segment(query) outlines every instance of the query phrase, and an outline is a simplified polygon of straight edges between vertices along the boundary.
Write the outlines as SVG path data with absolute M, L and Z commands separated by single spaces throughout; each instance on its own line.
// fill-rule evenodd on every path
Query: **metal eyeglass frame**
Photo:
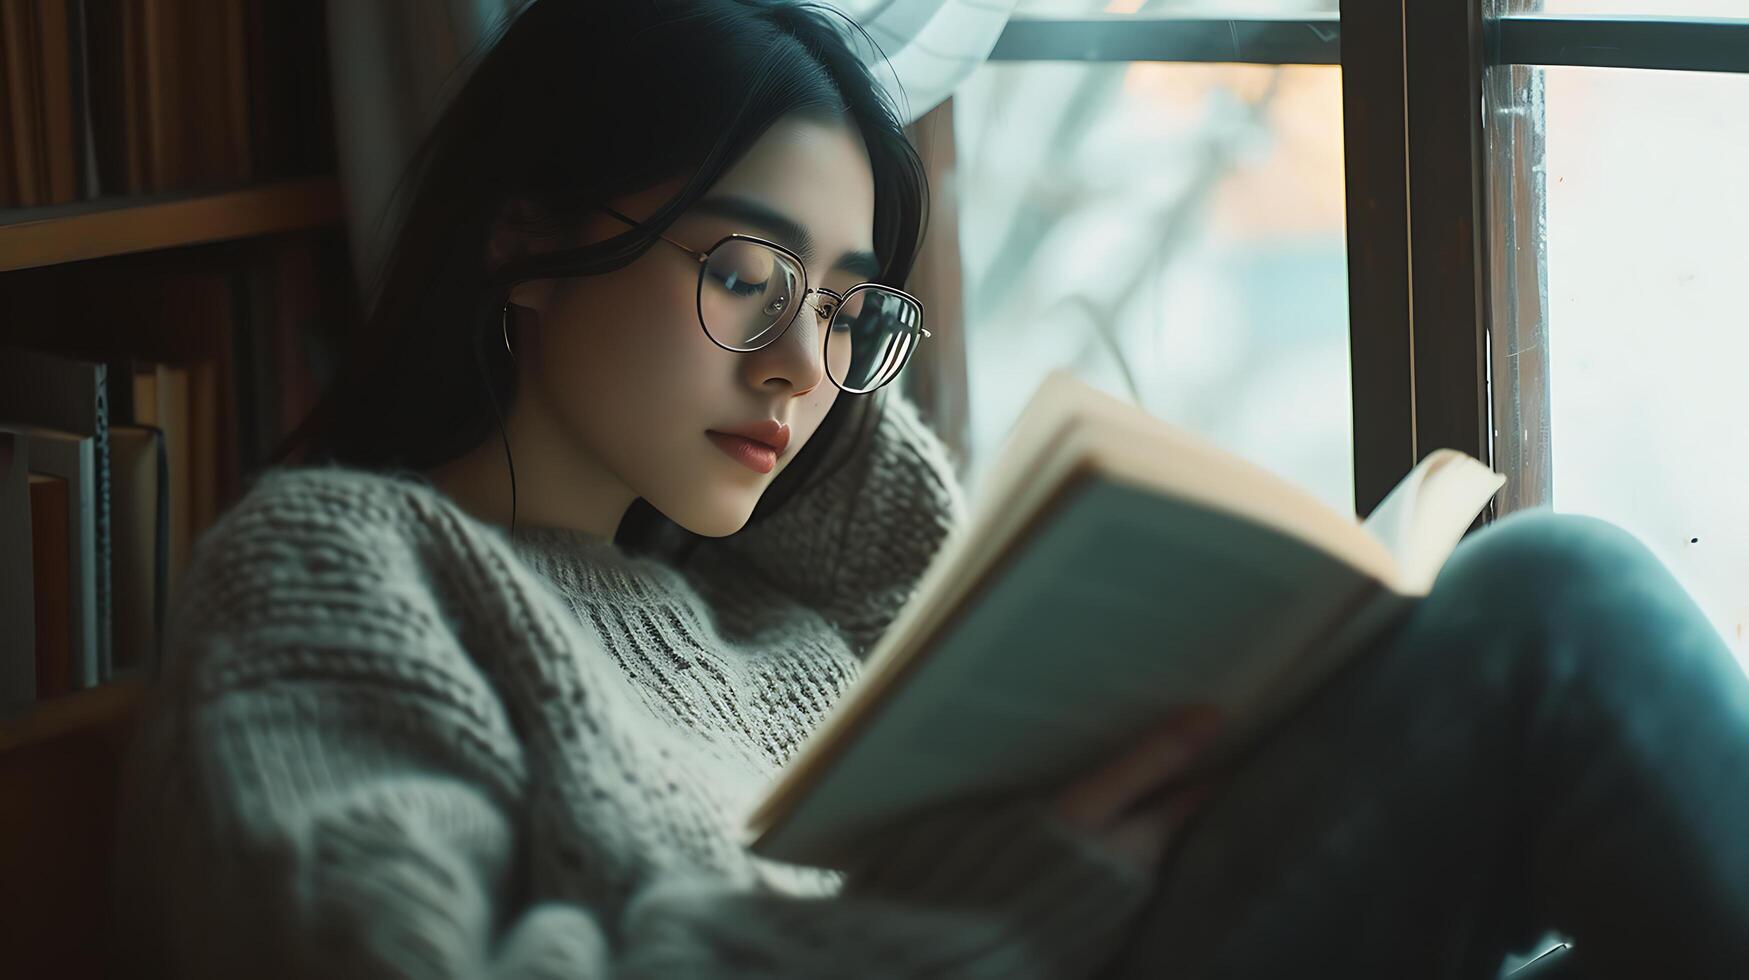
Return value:
M 918 311 L 917 331 L 920 335 L 905 356 L 905 360 L 886 380 L 868 389 L 847 388 L 832 377 L 830 371 L 823 372 L 840 390 L 850 394 L 867 394 L 878 390 L 898 377 L 916 350 L 916 344 L 933 335 L 922 323 L 924 304 L 913 295 L 891 286 L 869 282 L 857 283 L 841 294 L 825 287 L 807 288 L 805 265 L 799 256 L 783 245 L 763 238 L 741 234 L 728 234 L 704 251 L 695 250 L 658 232 L 662 239 L 685 252 L 699 263 L 699 280 L 695 295 L 695 306 L 702 331 L 712 343 L 724 350 L 739 353 L 756 351 L 772 344 L 783 336 L 799 317 L 799 309 L 781 330 L 756 346 L 739 348 L 725 345 L 712 335 L 704 321 L 702 302 L 704 270 L 711 253 L 726 243 L 733 241 L 745 241 L 772 249 L 791 261 L 801 277 L 800 304 L 812 308 L 820 322 L 827 328 L 822 338 L 822 348 L 829 340 L 831 322 L 846 300 L 860 290 L 878 289 L 897 294 L 915 305 Z M 605 205 L 597 205 L 601 210 L 619 220 L 635 227 L 638 222 Z M 821 294 L 831 298 L 830 308 L 822 309 L 820 304 L 808 301 L 812 294 Z

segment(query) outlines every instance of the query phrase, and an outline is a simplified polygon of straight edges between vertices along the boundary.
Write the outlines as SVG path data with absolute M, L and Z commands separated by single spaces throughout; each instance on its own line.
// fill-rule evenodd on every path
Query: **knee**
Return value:
M 1617 525 L 1595 517 L 1561 514 L 1542 508 L 1514 513 L 1471 535 L 1458 548 L 1442 575 L 1467 581 L 1467 588 L 1548 604 L 1570 599 L 1594 599 L 1629 588 L 1668 584 L 1669 572 L 1641 540 Z
M 1706 616 L 1668 568 L 1634 535 L 1609 521 L 1540 509 L 1515 513 L 1471 535 L 1460 546 L 1435 585 L 1440 621 L 1483 625 L 1510 635 L 1538 639 L 1540 647 L 1563 650 L 1584 661 L 1614 650 L 1637 659 L 1654 652 L 1665 668 L 1674 669 L 1688 660 L 1677 651 L 1690 651 L 1711 669 L 1730 659 Z
M 1417 617 L 1418 638 L 1447 656 L 1455 643 L 1468 654 L 1458 659 L 1492 682 L 1513 683 L 1532 676 L 1536 687 L 1564 686 L 1580 679 L 1657 691 L 1676 676 L 1719 677 L 1733 662 L 1710 623 L 1671 573 L 1639 539 L 1617 525 L 1596 518 L 1557 514 L 1544 509 L 1515 513 L 1467 537 L 1450 559 Z

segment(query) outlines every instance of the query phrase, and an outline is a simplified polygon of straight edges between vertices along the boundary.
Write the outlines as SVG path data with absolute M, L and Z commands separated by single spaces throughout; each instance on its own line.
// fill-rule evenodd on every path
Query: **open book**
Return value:
M 972 502 L 971 520 L 943 544 L 911 600 L 870 653 L 862 676 L 797 753 L 747 820 L 746 843 L 757 854 L 785 862 L 843 868 L 870 834 L 945 804 L 1049 791 L 1125 751 L 1180 705 L 1212 702 L 1226 718 L 1223 734 L 1202 757 L 1205 767 L 1232 758 L 1429 591 L 1446 558 L 1505 479 L 1464 453 L 1441 449 L 1422 459 L 1362 525 L 1271 473 L 1058 371 L 1047 377 L 1012 428 Z

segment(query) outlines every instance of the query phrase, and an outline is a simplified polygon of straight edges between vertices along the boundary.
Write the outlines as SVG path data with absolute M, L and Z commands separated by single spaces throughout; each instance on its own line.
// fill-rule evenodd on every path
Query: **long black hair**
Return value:
M 273 456 L 398 471 L 428 470 L 475 448 L 497 428 L 514 481 L 502 416 L 513 394 L 515 372 L 501 337 L 500 317 L 508 295 L 505 269 L 488 268 L 488 238 L 499 219 L 536 238 L 572 235 L 602 202 L 684 177 L 682 189 L 638 226 L 585 250 L 572 249 L 560 275 L 604 274 L 623 267 L 638 257 L 781 117 L 792 113 L 841 115 L 859 130 L 871 158 L 875 196 L 873 238 L 883 283 L 901 287 L 911 270 L 927 220 L 928 192 L 924 168 L 893 106 L 857 53 L 856 36 L 878 53 L 878 46 L 848 18 L 828 7 L 782 0 L 528 0 L 491 30 L 457 71 L 461 85 L 412 157 L 394 193 L 407 207 L 373 289 L 375 303 L 328 390 Z M 748 523 L 756 523 L 826 472 L 819 464 L 830 455 L 841 466 L 879 423 L 879 394 L 839 397 L 813 437 L 766 491 Z M 698 542 L 640 499 L 622 520 L 615 541 L 636 548 L 659 535 Z M 535 254 L 511 261 L 520 279 L 542 275 L 541 257 Z

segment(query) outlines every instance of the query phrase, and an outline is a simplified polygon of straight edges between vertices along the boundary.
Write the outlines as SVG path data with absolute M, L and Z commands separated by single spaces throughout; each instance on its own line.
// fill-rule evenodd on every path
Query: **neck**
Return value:
M 610 541 L 636 495 L 596 460 L 581 456 L 572 440 L 558 438 L 558 428 L 524 408 L 528 400 L 519 398 L 504 426 L 515 467 L 515 528 L 531 527 L 559 528 Z M 466 454 L 427 472 L 432 483 L 472 516 L 484 522 L 508 528 L 512 517 L 512 484 L 503 440 L 496 431 Z

